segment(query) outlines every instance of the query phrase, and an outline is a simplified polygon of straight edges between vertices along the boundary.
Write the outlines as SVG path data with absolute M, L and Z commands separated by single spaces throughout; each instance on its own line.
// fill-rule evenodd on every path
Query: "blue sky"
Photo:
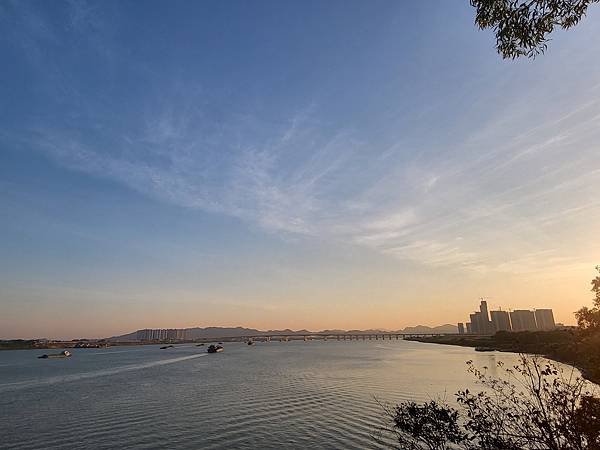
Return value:
M 469 2 L 179 2 L 18 2 L 0 4 L 2 76 L 0 99 L 0 337 L 106 335 L 137 328 L 206 325 L 243 325 L 267 328 L 397 328 L 418 323 L 435 324 L 463 320 L 481 295 L 490 296 L 493 307 L 554 307 L 559 320 L 571 322 L 571 312 L 588 300 L 587 288 L 600 252 L 596 231 L 600 228 L 600 57 L 600 8 L 591 7 L 587 18 L 572 31 L 555 33 L 547 54 L 535 60 L 504 61 L 494 52 L 492 32 L 476 30 Z

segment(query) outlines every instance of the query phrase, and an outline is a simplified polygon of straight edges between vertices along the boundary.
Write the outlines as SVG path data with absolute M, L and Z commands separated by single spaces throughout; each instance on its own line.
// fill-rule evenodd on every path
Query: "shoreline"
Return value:
M 600 386 L 600 368 L 587 358 L 581 357 L 580 342 L 576 335 L 570 331 L 549 331 L 547 332 L 526 332 L 498 333 L 493 336 L 455 336 L 411 337 L 406 340 L 418 342 L 476 348 L 481 346 L 487 350 L 511 353 L 522 353 L 539 355 L 553 361 L 571 366 L 579 370 L 585 380 Z

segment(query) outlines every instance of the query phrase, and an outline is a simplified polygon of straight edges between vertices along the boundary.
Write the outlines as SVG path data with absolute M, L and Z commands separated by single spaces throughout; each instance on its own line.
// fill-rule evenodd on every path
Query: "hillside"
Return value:
M 256 329 L 240 327 L 203 327 L 185 328 L 185 334 L 187 339 L 220 338 L 227 337 L 241 337 L 251 335 L 304 335 L 314 333 L 343 334 L 343 333 L 362 334 L 370 334 L 391 332 L 404 333 L 424 334 L 435 333 L 457 333 L 457 327 L 449 324 L 433 327 L 420 325 L 393 331 L 385 330 L 325 330 L 316 332 L 307 330 L 292 330 L 288 329 L 280 330 L 269 330 L 265 331 Z M 133 341 L 137 341 L 137 330 L 130 333 L 109 338 L 109 340 L 122 342 Z

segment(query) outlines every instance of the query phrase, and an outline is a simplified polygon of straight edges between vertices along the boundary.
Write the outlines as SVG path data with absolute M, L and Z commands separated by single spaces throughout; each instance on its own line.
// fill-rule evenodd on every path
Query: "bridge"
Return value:
M 193 342 L 202 343 L 206 343 L 218 341 L 223 342 L 243 342 L 247 341 L 262 342 L 269 342 L 273 341 L 286 342 L 294 340 L 308 341 L 315 340 L 321 340 L 326 341 L 330 340 L 339 341 L 393 340 L 407 339 L 421 337 L 458 336 L 464 336 L 457 333 L 408 333 L 386 332 L 378 332 L 376 333 L 317 333 L 295 334 L 251 334 L 240 336 L 206 337 L 194 339 Z

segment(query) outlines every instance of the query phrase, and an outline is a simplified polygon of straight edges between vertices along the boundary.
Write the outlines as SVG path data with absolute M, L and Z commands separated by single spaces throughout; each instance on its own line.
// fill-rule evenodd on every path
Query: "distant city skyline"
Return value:
M 546 331 L 555 329 L 559 325 L 555 322 L 553 310 L 548 308 L 537 308 L 533 310 L 523 309 L 503 309 L 500 307 L 496 310 L 489 310 L 487 300 L 481 297 L 480 301 L 479 310 L 469 314 L 469 322 L 457 322 L 457 326 L 459 334 L 493 334 L 500 331 L 533 331 L 542 330 Z
M 600 184 L 600 8 L 591 8 L 582 23 L 567 33 L 556 31 L 547 54 L 534 60 L 503 61 L 495 51 L 492 32 L 477 30 L 470 2 L 436 2 L 187 2 L 174 9 L 165 2 L 3 2 L 0 7 L 2 73 L 0 126 L 0 338 L 51 338 L 106 337 L 134 329 L 240 326 L 262 329 L 388 329 L 462 322 L 479 296 L 489 296 L 490 307 L 504 304 L 519 309 L 552 308 L 557 323 L 574 324 L 573 311 L 592 302 L 588 286 L 600 253 L 600 202 L 597 191 Z

